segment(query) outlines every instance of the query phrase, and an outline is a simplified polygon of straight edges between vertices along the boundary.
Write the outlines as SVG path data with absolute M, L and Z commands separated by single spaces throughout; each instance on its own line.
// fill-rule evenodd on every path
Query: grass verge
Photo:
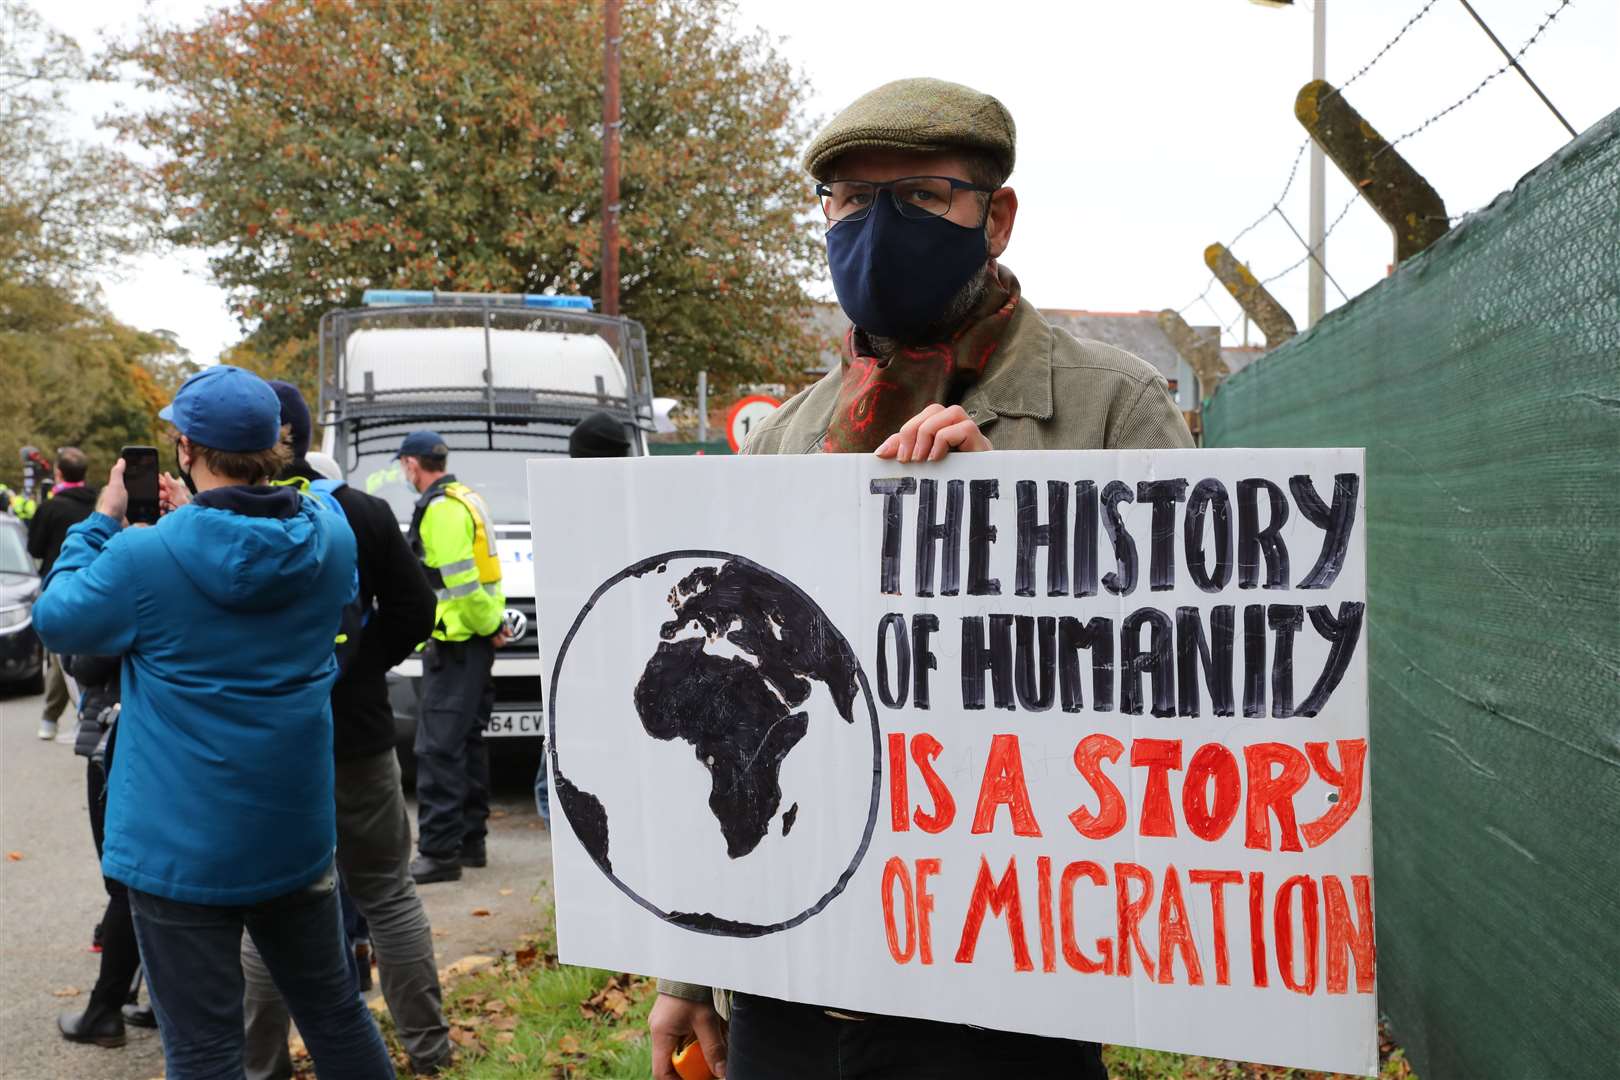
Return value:
M 542 929 L 484 971 L 446 986 L 445 1005 L 459 1059 L 444 1080 L 642 1080 L 650 1076 L 650 1053 L 645 1020 L 656 992 L 650 979 L 562 965 L 556 959 L 552 922 L 548 911 Z M 1111 1080 L 1351 1080 L 1334 1074 L 1190 1056 L 1112 1045 L 1104 1050 Z M 1401 1049 L 1382 1037 L 1380 1080 L 1418 1080 Z M 410 1075 L 384 1015 L 384 1029 L 403 1077 Z

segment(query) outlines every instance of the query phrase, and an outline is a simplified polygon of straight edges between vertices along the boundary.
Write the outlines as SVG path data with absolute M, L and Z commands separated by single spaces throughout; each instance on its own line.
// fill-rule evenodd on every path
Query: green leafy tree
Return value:
M 20 481 L 19 445 L 34 445 L 49 455 L 58 445 L 78 445 L 88 453 L 96 470 L 108 468 L 123 444 L 154 442 L 160 428 L 155 415 L 190 369 L 172 339 L 140 331 L 116 320 L 101 307 L 94 279 L 98 271 L 137 249 L 142 242 L 141 209 L 128 187 L 128 171 L 117 154 L 65 138 L 65 85 L 93 75 L 72 40 L 47 28 L 35 12 L 19 0 L 0 0 L 0 305 L 0 427 L 8 443 L 0 449 L 0 479 L 14 486 Z
M 253 332 L 253 351 L 267 357 L 291 339 L 311 340 L 319 315 L 334 306 L 357 304 L 365 287 L 600 294 L 602 21 L 596 2 L 474 3 L 457 0 L 388 3 L 240 0 L 193 28 L 153 28 L 118 54 L 165 103 L 122 120 L 124 130 L 160 157 L 149 178 L 175 242 L 209 249 L 214 273 Z M 624 10 L 621 250 L 621 307 L 647 326 L 658 385 L 676 393 L 690 392 L 700 369 L 722 384 L 767 380 L 815 355 L 800 326 L 808 302 L 800 286 L 817 257 L 816 234 L 805 218 L 809 189 L 794 160 L 809 133 L 801 113 L 804 85 L 764 34 L 739 32 L 729 5 L 633 0 Z

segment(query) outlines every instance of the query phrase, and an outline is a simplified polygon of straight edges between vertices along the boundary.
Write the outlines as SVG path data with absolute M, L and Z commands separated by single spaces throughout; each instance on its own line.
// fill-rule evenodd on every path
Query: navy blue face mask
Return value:
M 887 191 L 879 191 L 867 216 L 859 221 L 838 223 L 826 235 L 828 264 L 840 306 L 860 330 L 883 337 L 913 342 L 939 320 L 953 296 L 989 259 L 984 227 L 961 226 L 943 217 L 916 219 L 902 218 Z

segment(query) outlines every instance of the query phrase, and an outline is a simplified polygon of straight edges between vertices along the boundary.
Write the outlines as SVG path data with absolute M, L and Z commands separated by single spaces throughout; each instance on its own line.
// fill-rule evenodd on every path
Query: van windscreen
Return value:
M 566 456 L 569 425 L 529 425 L 520 437 L 497 430 L 493 439 L 500 449 L 489 449 L 486 431 L 457 433 L 452 423 L 434 427 L 450 445 L 447 471 L 477 491 L 485 500 L 497 524 L 527 524 L 530 520 L 527 494 L 526 461 L 531 457 Z M 357 443 L 337 455 L 350 485 L 387 501 L 401 524 L 410 522 L 418 495 L 405 481 L 398 461 L 393 457 L 405 435 L 416 427 L 366 428 Z

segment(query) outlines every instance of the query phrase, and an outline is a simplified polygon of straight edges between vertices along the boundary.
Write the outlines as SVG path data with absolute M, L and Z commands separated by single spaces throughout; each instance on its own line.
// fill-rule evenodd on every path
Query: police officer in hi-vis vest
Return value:
M 436 623 L 423 652 L 420 719 L 414 747 L 417 760 L 418 856 L 410 866 L 417 884 L 460 879 L 462 866 L 485 867 L 488 808 L 488 758 L 482 735 L 495 701 L 492 674 L 494 650 L 507 642 L 501 570 L 493 522 L 482 498 L 446 471 L 449 451 L 444 439 L 432 431 L 416 431 L 405 438 L 398 454 L 405 480 L 419 493 L 408 537 L 437 594 Z

